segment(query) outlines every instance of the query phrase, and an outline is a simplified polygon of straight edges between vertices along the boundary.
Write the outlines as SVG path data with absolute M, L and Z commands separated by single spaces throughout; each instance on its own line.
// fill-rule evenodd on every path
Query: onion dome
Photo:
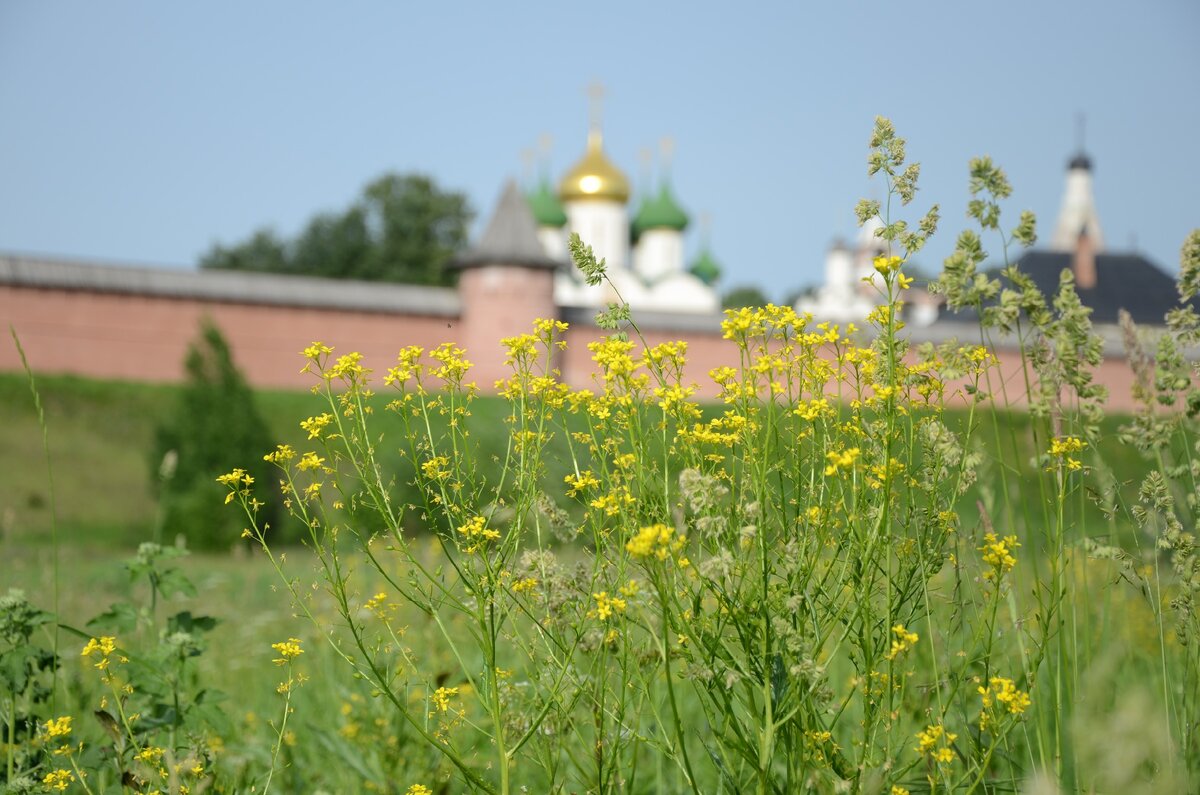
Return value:
M 528 193 L 526 197 L 537 224 L 542 227 L 548 227 L 561 228 L 567 224 L 567 217 L 560 201 L 553 191 L 548 181 L 543 179 L 535 190 Z
M 704 247 L 688 271 L 707 285 L 711 286 L 720 279 L 722 272 L 720 267 L 707 247 Z
M 607 157 L 603 152 L 601 134 L 594 129 L 589 135 L 587 153 L 569 170 L 560 183 L 559 194 L 562 201 L 597 199 L 615 201 L 623 204 L 628 201 L 630 194 L 629 179 Z
M 674 198 L 668 186 L 664 183 L 657 197 L 649 198 L 643 201 L 632 223 L 632 231 L 635 238 L 649 229 L 669 229 L 681 232 L 687 227 L 690 219 Z

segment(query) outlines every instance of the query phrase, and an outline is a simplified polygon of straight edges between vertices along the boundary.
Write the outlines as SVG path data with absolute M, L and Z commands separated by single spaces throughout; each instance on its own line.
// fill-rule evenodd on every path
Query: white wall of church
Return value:
M 624 205 L 616 201 L 590 199 L 583 201 L 567 201 L 564 208 L 568 218 L 568 228 L 579 234 L 583 242 L 592 247 L 597 259 L 604 258 L 610 271 L 627 269 L 629 265 L 629 222 Z
M 669 229 L 650 229 L 640 235 L 634 254 L 636 271 L 649 283 L 653 284 L 671 273 L 682 272 L 684 268 L 683 236 L 680 232 Z

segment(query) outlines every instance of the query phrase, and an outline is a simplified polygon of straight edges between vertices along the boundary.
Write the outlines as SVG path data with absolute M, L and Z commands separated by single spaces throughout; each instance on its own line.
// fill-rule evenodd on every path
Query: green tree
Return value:
M 271 468 L 262 457 L 273 445 L 267 426 L 256 408 L 253 393 L 233 362 L 230 348 L 216 325 L 205 319 L 197 339 L 190 345 L 185 361 L 187 378 L 172 412 L 157 426 L 151 476 L 158 486 L 163 530 L 168 539 L 183 533 L 191 547 L 202 549 L 227 549 L 237 541 L 244 526 L 244 518 L 222 505 L 227 489 L 216 482 L 217 477 L 237 467 L 246 468 L 257 484 L 256 496 L 265 502 L 258 519 L 279 539 L 280 500 L 276 489 L 270 485 L 278 479 Z
M 465 246 L 472 213 L 465 195 L 441 190 L 428 176 L 387 174 L 367 184 L 359 198 L 346 210 L 315 215 L 293 241 L 282 240 L 270 230 L 259 230 L 247 241 L 231 246 L 216 245 L 199 260 L 202 268 L 270 272 L 327 277 L 425 284 L 449 284 L 451 277 L 446 266 L 451 257 Z
M 767 305 L 769 301 L 763 292 L 756 286 L 745 285 L 732 288 L 722 296 L 722 306 L 726 309 L 735 309 L 745 307 L 758 307 Z

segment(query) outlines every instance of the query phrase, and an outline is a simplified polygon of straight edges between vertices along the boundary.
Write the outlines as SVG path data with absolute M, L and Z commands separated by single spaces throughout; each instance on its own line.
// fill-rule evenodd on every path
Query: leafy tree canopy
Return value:
M 338 278 L 439 285 L 451 282 L 446 266 L 450 258 L 465 246 L 472 212 L 464 194 L 442 191 L 430 178 L 419 175 L 386 174 L 367 185 L 358 199 L 344 211 L 319 214 L 312 219 L 294 240 L 283 240 L 268 228 L 257 231 L 246 241 L 230 246 L 215 245 L 200 261 L 201 268 L 253 271 Z
M 765 306 L 770 302 L 758 287 L 752 286 L 739 286 L 730 289 L 722 298 L 722 306 L 726 309 L 735 309 L 745 307 L 756 307 Z

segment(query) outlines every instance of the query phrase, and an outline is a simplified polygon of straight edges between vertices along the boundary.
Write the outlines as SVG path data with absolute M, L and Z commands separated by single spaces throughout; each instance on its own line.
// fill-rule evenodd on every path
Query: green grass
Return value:
M 51 463 L 59 486 L 58 513 L 62 543 L 125 551 L 150 537 L 156 514 L 152 475 L 158 463 L 150 461 L 155 424 L 168 414 L 176 398 L 179 386 L 39 375 L 38 383 L 48 422 Z M 0 513 L 0 532 L 7 541 L 28 544 L 48 543 L 50 519 L 41 435 L 25 375 L 0 373 L 0 405 L 4 406 L 5 431 L 0 449 Z M 1018 459 L 1022 464 L 1035 454 L 1029 435 L 1030 418 L 1021 412 L 1000 412 L 998 434 L 987 416 L 977 435 L 985 462 L 972 498 L 961 503 L 965 520 L 976 522 L 975 503 L 1001 504 L 999 468 Z M 307 442 L 298 422 L 320 410 L 320 400 L 306 391 L 257 391 L 256 400 L 274 438 L 303 449 Z M 1145 461 L 1135 449 L 1118 441 L 1115 432 L 1124 419 L 1110 416 L 1104 423 L 1099 459 L 1111 467 L 1113 477 L 1128 495 L 1144 473 Z M 470 428 L 482 449 L 493 455 L 504 455 L 507 405 L 499 399 L 483 398 L 476 402 Z M 399 420 L 390 412 L 378 411 L 374 420 L 392 452 L 383 459 L 397 478 L 397 488 L 404 488 L 409 472 L 397 451 L 404 443 Z M 1090 500 L 1076 508 L 1085 512 L 1090 527 L 1109 524 L 1114 535 L 1123 536 L 1126 522 L 1106 519 Z M 549 458 L 561 462 L 566 454 L 560 433 Z M 965 415 L 948 413 L 947 424 L 954 428 L 965 422 Z M 1027 494 L 1028 484 L 1010 484 L 1012 490 Z

